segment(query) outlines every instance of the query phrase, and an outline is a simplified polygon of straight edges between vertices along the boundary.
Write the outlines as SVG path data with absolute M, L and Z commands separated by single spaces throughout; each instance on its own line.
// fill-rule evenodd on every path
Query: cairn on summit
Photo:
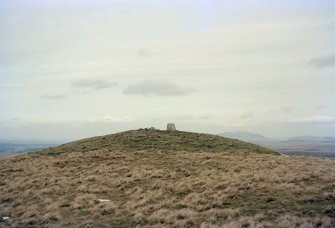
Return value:
M 176 129 L 175 124 L 173 123 L 168 123 L 167 126 L 167 130 L 170 131 L 175 131 Z

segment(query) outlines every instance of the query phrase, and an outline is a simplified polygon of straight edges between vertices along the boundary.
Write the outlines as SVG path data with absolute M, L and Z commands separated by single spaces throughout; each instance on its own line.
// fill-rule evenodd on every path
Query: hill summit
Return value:
M 271 154 L 278 154 L 278 153 L 269 149 L 250 143 L 245 142 L 235 139 L 227 138 L 216 135 L 181 131 L 165 131 L 152 128 L 146 128 L 144 129 L 132 130 L 114 134 L 89 138 L 65 144 L 58 147 L 50 148 L 43 150 L 42 153 L 46 153 L 52 155 L 74 151 L 79 152 L 83 152 L 99 150 L 108 151 L 122 151 L 126 152 L 145 151 L 157 151 L 161 152 L 178 151 L 203 152 L 216 152 L 235 153 L 235 152 Z

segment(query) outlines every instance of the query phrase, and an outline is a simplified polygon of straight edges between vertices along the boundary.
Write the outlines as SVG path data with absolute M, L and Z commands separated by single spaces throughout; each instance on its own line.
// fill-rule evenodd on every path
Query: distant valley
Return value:
M 283 140 L 271 139 L 259 134 L 241 131 L 234 132 L 229 132 L 218 134 L 221 136 L 237 139 L 253 143 L 266 147 L 288 155 L 292 155 L 315 156 L 322 157 L 335 158 L 335 137 L 327 137 L 305 136 L 298 136 Z
M 26 153 L 42 149 L 53 146 L 58 145 L 56 144 L 50 144 L 40 143 L 42 144 L 36 143 L 20 143 L 10 142 L 6 142 L 2 141 L 4 142 L 0 142 L 0 156 L 14 155 L 19 154 Z

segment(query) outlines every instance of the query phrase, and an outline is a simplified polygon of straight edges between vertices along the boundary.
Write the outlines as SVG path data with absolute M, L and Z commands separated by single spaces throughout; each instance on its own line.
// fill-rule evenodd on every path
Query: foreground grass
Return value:
M 333 227 L 335 223 L 335 160 L 305 157 L 286 157 L 273 154 L 251 153 L 244 148 L 237 149 L 233 152 L 229 149 L 218 152 L 171 151 L 145 150 L 128 152 L 122 151 L 111 151 L 109 146 L 97 148 L 93 150 L 85 150 L 77 145 L 71 144 L 58 148 L 51 153 L 52 149 L 37 153 L 27 154 L 0 160 L 0 216 L 12 217 L 0 226 L 40 226 L 127 227 L 139 226 L 144 227 L 256 227 Z M 65 148 L 72 148 L 72 151 L 62 152 Z M 108 202 L 99 202 L 99 199 L 108 199 Z

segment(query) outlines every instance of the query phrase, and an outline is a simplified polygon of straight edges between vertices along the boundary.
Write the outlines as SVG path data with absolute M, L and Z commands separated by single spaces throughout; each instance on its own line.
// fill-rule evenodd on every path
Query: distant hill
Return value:
M 220 135 L 220 136 L 232 138 L 241 140 L 250 142 L 257 141 L 264 141 L 269 140 L 269 139 L 260 134 L 243 131 L 235 131 L 231 132 L 227 132 L 218 134 Z

